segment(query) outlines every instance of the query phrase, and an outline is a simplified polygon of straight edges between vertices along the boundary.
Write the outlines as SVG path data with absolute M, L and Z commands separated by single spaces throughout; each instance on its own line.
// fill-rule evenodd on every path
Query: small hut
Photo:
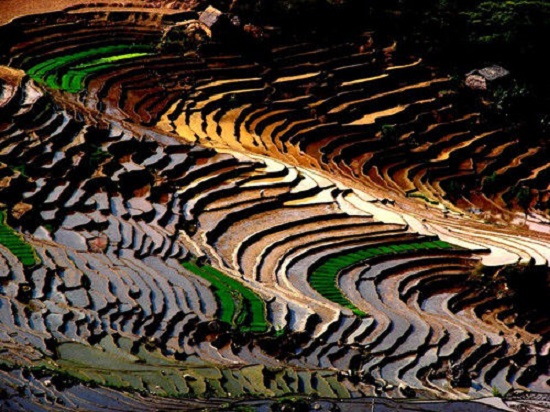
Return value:
M 465 82 L 466 86 L 473 90 L 487 90 L 487 84 L 486 79 L 482 76 L 474 74 L 469 74 L 471 75 L 467 75 Z
M 509 75 L 509 71 L 500 66 L 495 65 L 489 66 L 484 68 L 477 71 L 480 76 L 484 77 L 487 81 L 491 82 L 505 77 Z
M 209 37 L 212 37 L 217 34 L 221 31 L 223 31 L 223 27 L 227 22 L 224 13 L 212 6 L 208 6 L 199 16 L 199 21 L 203 26 Z
M 489 83 L 495 82 L 509 75 L 509 71 L 498 65 L 493 65 L 481 69 L 477 69 L 470 72 L 466 74 L 465 85 L 474 90 L 486 90 Z

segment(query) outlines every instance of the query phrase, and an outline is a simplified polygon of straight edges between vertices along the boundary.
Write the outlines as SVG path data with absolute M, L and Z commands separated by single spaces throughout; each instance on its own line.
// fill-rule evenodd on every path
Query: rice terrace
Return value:
M 550 1 L 411 0 L 0 0 L 0 411 L 482 411 L 550 411 L 550 80 L 541 56 L 547 55 L 550 35 Z

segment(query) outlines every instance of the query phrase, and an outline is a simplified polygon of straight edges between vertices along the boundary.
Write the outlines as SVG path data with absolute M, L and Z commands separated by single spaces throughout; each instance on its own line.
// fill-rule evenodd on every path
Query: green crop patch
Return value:
M 5 211 L 0 210 L 0 244 L 10 250 L 21 262 L 25 266 L 33 266 L 39 262 L 38 258 L 33 248 L 27 243 L 26 243 L 21 235 L 6 224 L 6 215 Z
M 238 281 L 207 265 L 201 266 L 191 262 L 182 262 L 182 266 L 198 276 L 202 277 L 210 283 L 219 305 L 218 314 L 219 319 L 232 325 L 242 331 L 261 333 L 266 332 L 270 326 L 266 319 L 266 313 L 264 301 L 258 295 Z
M 356 315 L 360 317 L 364 317 L 368 314 L 358 308 L 350 301 L 346 297 L 338 286 L 338 279 L 341 271 L 346 268 L 359 263 L 364 260 L 377 256 L 407 252 L 413 252 L 418 250 L 439 249 L 453 249 L 453 246 L 440 240 L 415 243 L 388 245 L 355 251 L 332 257 L 325 261 L 313 271 L 309 278 L 309 282 L 312 288 L 324 297 L 329 300 L 351 310 Z
M 143 345 L 136 346 L 130 339 L 123 337 L 114 340 L 112 336 L 105 336 L 95 345 L 91 346 L 76 342 L 63 342 L 56 347 L 57 357 L 55 361 L 45 358 L 35 363 L 31 370 L 42 376 L 46 375 L 63 376 L 70 382 L 81 382 L 87 385 L 100 385 L 145 394 L 176 398 L 242 398 L 251 399 L 274 398 L 293 396 L 297 393 L 307 396 L 315 395 L 323 398 L 350 397 L 351 393 L 346 388 L 346 382 L 339 380 L 337 370 L 298 370 L 294 367 L 282 367 L 272 368 L 261 365 L 252 365 L 237 367 L 217 365 L 195 359 L 191 361 L 181 361 L 167 357 L 158 349 L 148 349 Z M 298 380 L 302 385 L 298 389 Z
M 112 69 L 123 62 L 153 54 L 153 46 L 146 45 L 120 44 L 90 49 L 46 60 L 28 69 L 29 76 L 39 83 L 44 84 L 53 89 L 66 91 L 72 93 L 77 93 L 85 88 L 85 80 L 89 76 L 102 71 Z

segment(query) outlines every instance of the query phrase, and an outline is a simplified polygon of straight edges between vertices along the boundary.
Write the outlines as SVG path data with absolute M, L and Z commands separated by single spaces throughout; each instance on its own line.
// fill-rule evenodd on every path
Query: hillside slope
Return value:
M 550 253 L 550 236 L 543 216 L 536 211 L 526 225 L 507 224 L 506 201 L 524 186 L 540 205 L 549 202 L 545 149 L 522 145 L 520 139 L 463 102 L 460 91 L 446 75 L 399 51 L 398 45 L 369 34 L 342 44 L 274 43 L 260 54 L 248 54 L 211 40 L 196 49 L 166 47 L 167 32 L 199 25 L 197 11 L 165 12 L 161 9 L 79 9 L 18 19 L 0 29 L 13 34 L 3 46 L 0 73 L 0 199 L 5 229 L 0 235 L 0 325 L 6 396 L 22 408 L 25 400 L 8 388 L 22 386 L 39 405 L 61 396 L 69 409 L 80 403 L 62 390 L 86 382 L 168 397 L 275 397 L 295 393 L 332 398 L 375 396 L 463 400 L 516 390 L 549 392 L 549 327 L 547 313 L 538 306 L 524 306 L 517 280 L 545 283 Z M 469 190 L 493 172 L 500 178 L 491 195 Z M 59 395 L 43 388 L 43 376 L 51 376 Z M 31 386 L 21 384 L 21 373 L 32 373 Z M 462 187 L 460 196 L 448 196 L 450 187 Z M 491 211 L 483 221 L 476 210 L 481 207 Z M 33 391 L 49 393 L 38 400 Z M 129 409 L 136 399 L 127 394 Z

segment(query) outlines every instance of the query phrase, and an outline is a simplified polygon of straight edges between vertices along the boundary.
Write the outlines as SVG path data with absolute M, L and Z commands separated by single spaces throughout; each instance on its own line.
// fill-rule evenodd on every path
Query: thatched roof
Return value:
M 500 66 L 496 65 L 492 65 L 481 69 L 475 70 L 467 74 L 467 76 L 476 75 L 483 77 L 486 81 L 493 81 L 505 77 L 509 75 L 509 71 Z
M 199 21 L 203 24 L 209 28 L 211 28 L 218 22 L 220 18 L 223 14 L 221 11 L 211 6 L 208 6 L 204 12 L 202 12 L 199 18 Z
M 491 81 L 507 76 L 509 73 L 509 71 L 500 66 L 499 66 L 493 65 L 495 66 L 490 66 L 479 70 L 479 74 L 485 78 L 486 80 Z

